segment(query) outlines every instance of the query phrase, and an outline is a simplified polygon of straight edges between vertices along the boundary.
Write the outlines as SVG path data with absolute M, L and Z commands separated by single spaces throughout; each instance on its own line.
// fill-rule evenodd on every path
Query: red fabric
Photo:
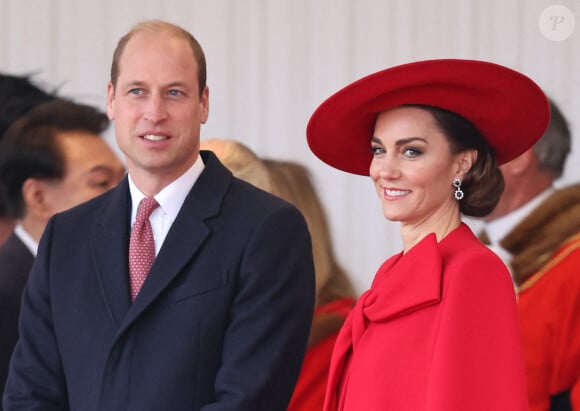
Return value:
M 541 88 L 525 75 L 506 67 L 483 61 L 456 59 L 435 59 L 408 63 L 388 68 L 366 76 L 348 85 L 331 96 L 318 107 L 309 120 L 306 131 L 308 145 L 314 154 L 328 164 L 343 171 L 368 176 L 371 159 L 370 143 L 378 113 L 404 104 L 418 104 L 434 106 L 451 111 L 467 119 L 482 133 L 488 144 L 494 148 L 497 160 L 501 164 L 509 161 L 530 148 L 542 135 L 548 125 L 550 117 L 550 108 L 547 98 Z
M 295 390 L 287 411 L 313 411 L 322 410 L 326 388 L 331 355 L 338 332 L 336 332 L 307 350 Z M 328 313 L 339 314 L 345 318 L 352 309 L 354 302 L 352 298 L 343 298 L 324 305 L 319 307 L 315 310 L 314 317 L 320 316 Z
M 548 411 L 550 406 L 550 397 L 571 389 L 572 410 L 580 410 L 580 240 L 578 237 L 563 246 L 546 266 L 545 272 L 539 273 L 541 277 L 531 286 L 520 293 L 518 303 L 521 330 L 522 330 L 529 396 L 530 411 Z M 534 276 L 529 279 L 534 282 Z
M 136 220 L 131 232 L 129 250 L 129 265 L 130 285 L 131 301 L 134 301 L 142 286 L 149 272 L 155 258 L 155 244 L 151 225 L 149 219 L 151 214 L 159 205 L 155 199 L 151 197 L 146 197 L 140 201 Z
M 527 410 L 527 397 L 515 294 L 508 271 L 498 257 L 478 241 L 468 227 L 463 224 L 438 244 L 432 233 L 404 255 L 399 254 L 386 261 L 377 273 L 371 289 L 362 295 L 346 321 L 337 339 L 332 359 L 324 410 L 373 410 L 454 411 Z

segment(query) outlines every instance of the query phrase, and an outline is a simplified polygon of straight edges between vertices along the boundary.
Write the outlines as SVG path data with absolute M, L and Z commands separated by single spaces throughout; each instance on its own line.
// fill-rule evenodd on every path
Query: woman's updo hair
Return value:
M 414 105 L 433 114 L 436 123 L 443 133 L 448 137 L 453 155 L 463 151 L 473 149 L 477 150 L 477 159 L 462 180 L 461 186 L 464 196 L 459 202 L 460 212 L 466 216 L 477 217 L 482 217 L 490 213 L 495 207 L 504 188 L 504 179 L 498 166 L 493 148 L 486 142 L 483 136 L 471 122 L 456 113 L 436 107 L 424 105 Z M 454 187 L 450 181 L 450 195 L 453 195 Z

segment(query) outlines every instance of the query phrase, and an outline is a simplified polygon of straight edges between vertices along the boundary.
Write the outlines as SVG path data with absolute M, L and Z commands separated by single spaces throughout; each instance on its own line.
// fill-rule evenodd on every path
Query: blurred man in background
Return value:
M 0 389 L 4 389 L 10 356 L 18 338 L 18 320 L 21 296 L 36 254 L 40 238 L 49 219 L 53 214 L 70 208 L 103 193 L 118 184 L 124 174 L 124 166 L 101 136 L 108 126 L 109 120 L 105 114 L 92 107 L 57 99 L 37 106 L 19 119 L 7 130 L 0 144 L 0 209 L 2 218 L 16 222 L 16 226 L 8 239 L 0 248 Z
M 498 253 L 510 269 L 518 295 L 518 308 L 523 338 L 530 411 L 580 410 L 580 184 L 560 189 L 554 188 L 554 183 L 562 174 L 571 146 L 570 131 L 566 119 L 552 100 L 550 126 L 535 146 L 510 162 L 500 167 L 505 181 L 505 189 L 495 210 L 486 219 L 485 232 L 480 237 Z
M 29 77 L 4 74 L 0 73 L 0 139 L 12 123 L 32 108 L 41 103 L 49 101 L 55 98 L 54 94 L 43 90 L 32 82 Z M 12 220 L 0 217 L 0 245 L 4 243 L 14 228 L 14 223 Z M 0 215 L 4 211 L 0 209 Z

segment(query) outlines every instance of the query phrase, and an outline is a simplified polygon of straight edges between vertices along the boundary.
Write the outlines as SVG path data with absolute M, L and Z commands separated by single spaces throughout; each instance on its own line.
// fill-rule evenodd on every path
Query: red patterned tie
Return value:
M 140 201 L 136 220 L 131 232 L 129 248 L 129 263 L 130 285 L 131 301 L 134 301 L 142 286 L 149 272 L 155 258 L 155 245 L 151 225 L 149 219 L 151 214 L 159 205 L 155 199 L 151 197 L 147 197 Z

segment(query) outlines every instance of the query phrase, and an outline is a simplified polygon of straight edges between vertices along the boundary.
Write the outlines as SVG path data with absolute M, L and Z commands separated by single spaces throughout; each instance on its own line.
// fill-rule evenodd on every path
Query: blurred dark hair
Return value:
M 0 73 L 0 138 L 12 123 L 31 109 L 39 104 L 52 100 L 56 98 L 56 94 L 44 91 L 32 82 L 30 76 L 19 76 L 4 74 Z
M 491 146 L 489 146 L 484 137 L 471 122 L 456 113 L 437 107 L 422 105 L 413 105 L 431 113 L 437 125 L 449 139 L 453 155 L 454 154 L 473 149 L 477 151 L 477 159 L 462 180 L 462 189 L 465 197 L 459 201 L 460 212 L 467 216 L 482 217 L 493 211 L 504 189 L 504 180 L 496 160 L 495 154 Z M 454 189 L 450 180 L 450 196 Z
M 91 106 L 76 103 L 62 99 L 55 100 L 36 106 L 9 127 L 0 143 L 0 217 L 15 218 L 20 218 L 24 216 L 25 210 L 24 200 L 22 194 L 22 186 L 27 179 L 32 178 L 51 180 L 57 180 L 63 178 L 65 165 L 63 156 L 57 137 L 58 133 L 78 131 L 101 135 L 107 128 L 109 124 L 109 118 L 104 113 Z

